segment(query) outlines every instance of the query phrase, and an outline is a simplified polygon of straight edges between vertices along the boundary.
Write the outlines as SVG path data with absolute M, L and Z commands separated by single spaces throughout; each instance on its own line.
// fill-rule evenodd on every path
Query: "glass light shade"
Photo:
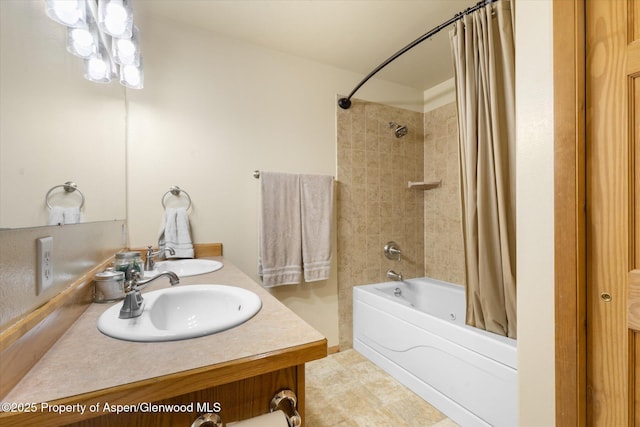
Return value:
M 67 28 L 67 51 L 78 57 L 87 58 L 96 51 L 96 46 L 94 38 L 90 31 L 84 28 Z
M 132 89 L 142 89 L 144 82 L 144 77 L 142 59 L 140 59 L 139 65 L 120 65 L 120 83 L 125 86 Z
M 89 58 L 94 53 L 98 51 L 98 43 L 99 37 L 96 23 L 87 14 L 87 24 L 82 27 L 73 28 L 68 26 L 67 31 L 67 51 L 76 56 L 83 58 Z
M 105 83 L 109 83 L 111 80 L 111 76 L 110 67 L 107 61 L 106 61 L 98 55 L 92 55 L 91 57 L 85 60 L 85 78 L 89 80 L 94 82 Z
M 55 21 L 66 26 L 73 27 L 83 26 L 86 22 L 86 0 L 46 0 L 46 12 L 49 17 Z
M 140 51 L 138 31 L 137 27 L 133 25 L 132 36 L 130 39 L 114 38 L 112 40 L 112 51 L 115 63 L 122 65 L 138 65 L 140 60 Z
M 120 38 L 132 38 L 133 16 L 133 12 L 129 0 L 98 0 L 98 23 L 101 30 L 113 37 Z
M 100 83 L 110 83 L 112 74 L 112 65 L 108 54 L 103 44 L 98 42 L 98 50 L 85 60 L 85 73 L 84 77 L 88 80 Z

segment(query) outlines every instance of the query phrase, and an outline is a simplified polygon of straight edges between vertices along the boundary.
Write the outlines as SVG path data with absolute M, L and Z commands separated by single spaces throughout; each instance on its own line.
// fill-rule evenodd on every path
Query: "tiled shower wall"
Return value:
M 465 284 L 465 268 L 461 219 L 459 171 L 458 156 L 458 136 L 456 104 L 454 102 L 425 113 L 424 118 L 424 156 L 424 175 L 426 181 L 442 181 L 441 187 L 425 192 L 425 276 L 457 284 Z
M 338 158 L 338 271 L 340 348 L 352 347 L 352 286 L 388 281 L 385 271 L 392 269 L 407 278 L 426 276 L 458 284 L 464 284 L 464 257 L 461 226 L 458 169 L 457 118 L 455 102 L 423 114 L 379 104 L 355 101 L 349 110 L 339 109 L 337 119 L 338 127 L 337 146 Z M 383 254 L 383 247 L 388 240 L 396 240 L 402 251 L 402 261 L 388 261 Z M 443 181 L 440 187 L 425 191 L 407 189 L 408 181 L 424 181 Z M 389 127 L 389 121 L 409 126 L 408 136 L 398 139 Z
M 422 191 L 411 190 L 407 188 L 408 181 L 423 181 L 424 155 L 423 115 L 420 113 L 373 103 L 354 101 L 350 109 L 338 111 L 337 121 L 338 125 L 337 147 L 338 157 L 338 250 L 339 328 L 341 348 L 352 347 L 352 286 L 388 281 L 386 271 L 392 269 L 407 278 L 424 276 L 424 196 Z M 400 261 L 387 260 L 383 254 L 383 246 L 390 240 L 397 242 L 403 253 Z M 408 126 L 408 135 L 397 139 L 388 122 L 394 122 Z

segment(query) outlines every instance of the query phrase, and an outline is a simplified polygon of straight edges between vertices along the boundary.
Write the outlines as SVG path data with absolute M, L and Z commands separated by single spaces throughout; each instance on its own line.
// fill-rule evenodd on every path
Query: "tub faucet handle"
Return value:
M 393 241 L 389 241 L 384 247 L 383 250 L 384 254 L 387 259 L 400 261 L 401 253 L 401 251 L 397 243 Z

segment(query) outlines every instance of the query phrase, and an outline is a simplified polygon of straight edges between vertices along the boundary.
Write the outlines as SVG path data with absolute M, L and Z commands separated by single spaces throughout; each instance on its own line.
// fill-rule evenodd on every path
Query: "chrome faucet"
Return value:
M 386 274 L 388 278 L 394 281 L 401 281 L 403 280 L 403 276 L 402 273 L 397 273 L 393 270 L 388 270 Z
M 138 317 L 142 314 L 144 307 L 144 301 L 140 291 L 146 287 L 151 282 L 163 276 L 168 277 L 172 286 L 179 284 L 179 278 L 174 272 L 170 271 L 164 272 L 148 279 L 140 280 L 140 273 L 136 271 L 128 271 L 127 278 L 124 286 L 125 296 L 124 302 L 119 314 L 119 318 L 124 319 L 128 319 Z
M 154 257 L 155 257 L 167 251 L 172 255 L 175 255 L 175 250 L 169 247 L 163 250 L 159 250 L 154 252 L 151 245 L 147 247 L 146 258 L 144 268 L 145 271 L 151 271 L 155 269 L 155 264 Z

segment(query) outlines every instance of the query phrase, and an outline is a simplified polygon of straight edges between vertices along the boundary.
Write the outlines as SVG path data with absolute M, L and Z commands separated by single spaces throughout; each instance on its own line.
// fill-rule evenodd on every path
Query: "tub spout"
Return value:
M 388 270 L 386 274 L 389 279 L 396 281 L 401 281 L 403 280 L 403 276 L 402 273 L 397 273 L 393 270 Z

